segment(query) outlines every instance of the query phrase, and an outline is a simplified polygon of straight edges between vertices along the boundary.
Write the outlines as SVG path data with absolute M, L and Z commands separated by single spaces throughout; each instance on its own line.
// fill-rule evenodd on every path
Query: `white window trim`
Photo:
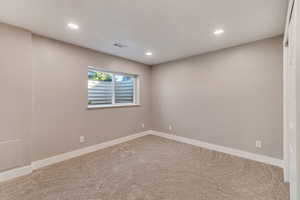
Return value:
M 88 109 L 92 109 L 103 108 L 113 108 L 128 107 L 138 107 L 142 105 L 138 104 L 116 104 L 112 105 L 114 104 L 110 104 L 108 105 L 88 105 Z
M 113 74 L 113 94 L 112 104 L 102 105 L 87 105 L 87 109 L 107 108 L 111 108 L 130 107 L 135 107 L 140 106 L 140 96 L 139 98 L 140 85 L 139 76 L 135 74 L 130 74 L 122 72 L 114 71 L 101 68 L 94 67 L 92 66 L 88 66 L 88 70 L 104 72 Z M 115 77 L 114 75 L 124 75 L 132 77 L 134 77 L 134 82 L 135 80 L 133 91 L 134 89 L 134 96 L 133 103 L 128 103 L 122 104 L 120 103 L 116 104 L 115 101 Z M 87 91 L 87 95 L 88 97 L 88 93 Z M 87 81 L 88 83 L 88 80 Z

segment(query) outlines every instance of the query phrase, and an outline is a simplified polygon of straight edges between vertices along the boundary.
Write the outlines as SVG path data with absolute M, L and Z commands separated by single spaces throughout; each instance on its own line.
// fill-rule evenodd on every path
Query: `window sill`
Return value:
M 110 108 L 114 108 L 129 107 L 138 107 L 142 105 L 139 104 L 117 104 L 113 105 L 90 105 L 86 108 L 89 110 L 90 109 L 97 109 Z

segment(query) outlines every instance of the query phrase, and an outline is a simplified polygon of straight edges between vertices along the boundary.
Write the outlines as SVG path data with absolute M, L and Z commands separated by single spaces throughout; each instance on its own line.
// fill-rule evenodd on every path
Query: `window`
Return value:
M 137 105 L 137 97 L 136 93 L 137 83 L 137 76 L 123 73 L 111 72 L 90 67 L 88 69 L 88 107 L 91 108 L 103 107 L 126 106 Z

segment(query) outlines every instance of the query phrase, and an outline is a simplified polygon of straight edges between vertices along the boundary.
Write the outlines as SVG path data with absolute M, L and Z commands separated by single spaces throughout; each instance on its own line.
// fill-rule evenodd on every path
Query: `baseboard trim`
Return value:
M 8 181 L 8 180 L 27 175 L 31 173 L 35 170 L 51 165 L 64 161 L 80 156 L 100 150 L 106 148 L 116 145 L 148 135 L 152 132 L 149 131 L 145 131 L 143 132 L 123 137 L 106 142 L 91 146 L 80 149 L 73 151 L 61 154 L 48 158 L 45 159 L 32 162 L 31 165 L 26 166 L 18 168 L 3 172 L 0 173 L 0 182 Z
M 13 179 L 19 177 L 27 175 L 32 173 L 32 168 L 29 164 L 28 166 L 24 166 L 24 167 L 17 168 L 10 170 L 0 173 L 0 182 L 1 182 Z
M 32 162 L 31 167 L 32 165 L 33 170 L 35 170 L 41 168 L 58 163 L 67 160 L 80 156 L 97 151 L 106 148 L 119 144 L 135 139 L 141 137 L 148 135 L 150 133 L 147 131 L 139 133 L 120 138 L 116 139 L 106 142 L 91 146 L 77 150 L 70 152 L 62 154 L 45 159 L 37 161 Z
M 208 143 L 197 140 L 184 137 L 170 134 L 156 131 L 151 131 L 150 134 L 173 140 L 184 143 L 189 144 L 207 149 L 224 153 L 243 158 L 267 164 L 275 166 L 282 168 L 284 168 L 284 161 L 279 159 L 274 158 L 267 156 L 257 154 L 244 151 L 231 148 L 213 144 Z
M 282 160 L 266 156 L 256 154 L 231 148 L 226 147 L 208 143 L 193 139 L 161 132 L 150 130 L 139 133 L 116 139 L 110 141 L 87 147 L 77 150 L 65 153 L 45 159 L 32 162 L 31 165 L 26 166 L 14 169 L 0 173 L 0 182 L 8 181 L 8 180 L 27 175 L 38 169 L 61 162 L 67 160 L 90 153 L 106 148 L 116 145 L 148 135 L 153 135 L 165 138 L 192 145 L 228 154 L 247 159 L 272 165 L 279 167 L 284 168 L 284 161 Z

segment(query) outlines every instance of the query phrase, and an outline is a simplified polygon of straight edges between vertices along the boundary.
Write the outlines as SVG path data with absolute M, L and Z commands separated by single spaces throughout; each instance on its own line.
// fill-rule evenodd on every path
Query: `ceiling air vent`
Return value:
M 120 48 L 124 48 L 128 47 L 128 46 L 118 42 L 114 43 L 114 46 Z

